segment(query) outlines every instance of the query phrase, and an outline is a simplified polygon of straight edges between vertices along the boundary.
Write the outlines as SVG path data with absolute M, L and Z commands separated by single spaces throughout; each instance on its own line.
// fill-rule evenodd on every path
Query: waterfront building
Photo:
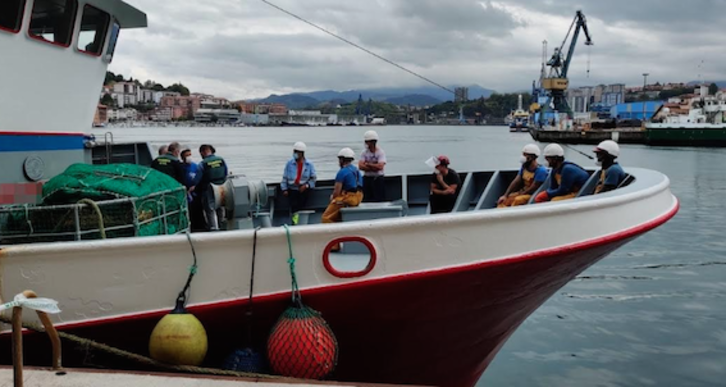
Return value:
M 288 109 L 286 105 L 279 103 L 265 103 L 249 102 L 241 101 L 236 103 L 242 113 L 251 114 L 268 114 L 283 115 L 288 114 Z
M 152 90 L 147 89 L 143 89 L 139 87 L 137 90 L 137 103 L 140 104 L 146 104 L 155 103 L 155 99 L 154 96 L 155 92 Z
M 195 113 L 201 108 L 201 103 L 202 99 L 198 96 L 169 96 L 161 98 L 161 107 L 172 108 L 172 119 L 193 118 Z
M 132 121 L 137 119 L 138 115 L 138 111 L 134 109 L 130 108 L 120 108 L 116 109 L 109 109 L 107 115 L 109 121 Z
M 177 92 L 163 91 L 156 91 L 158 92 L 154 92 L 153 100 L 156 105 L 160 105 L 161 103 L 161 99 L 164 97 L 177 97 L 181 96 L 181 93 Z
M 663 101 L 648 101 L 646 102 L 638 102 L 624 103 L 616 105 L 611 108 L 610 115 L 612 119 L 627 120 L 650 120 L 663 104 Z
M 194 118 L 197 123 L 214 123 L 218 122 L 223 123 L 235 123 L 239 121 L 240 117 L 240 113 L 235 109 L 213 109 L 201 108 L 196 111 Z
M 116 107 L 123 108 L 129 105 L 138 105 L 138 91 L 139 87 L 136 83 L 132 82 L 118 82 L 113 85 L 113 90 L 110 96 L 114 99 Z
M 93 122 L 93 126 L 99 127 L 100 126 L 104 126 L 108 121 L 108 110 L 107 106 L 100 104 L 98 104 L 96 112 L 94 118 Z

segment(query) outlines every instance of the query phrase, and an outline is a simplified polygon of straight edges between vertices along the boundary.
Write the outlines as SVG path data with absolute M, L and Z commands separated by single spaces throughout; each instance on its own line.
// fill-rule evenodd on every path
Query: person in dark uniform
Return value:
M 435 172 L 432 177 L 430 201 L 431 209 L 431 214 L 447 213 L 452 211 L 455 205 L 461 183 L 459 174 L 454 170 L 449 168 L 450 162 L 448 156 L 439 156 L 436 160 Z
M 178 156 L 180 149 L 173 148 L 174 144 L 173 144 L 167 148 L 167 152 L 161 155 L 154 160 L 151 165 L 151 168 L 166 174 L 176 180 L 183 185 L 185 181 L 185 171 L 184 167 L 178 158 Z
M 199 152 L 203 159 L 199 164 L 197 176 L 197 183 L 193 189 L 201 197 L 201 201 L 204 214 L 206 218 L 208 231 L 219 231 L 219 219 L 216 209 L 213 185 L 221 185 L 226 182 L 228 174 L 228 169 L 224 159 L 216 155 L 216 150 L 213 146 L 205 144 L 200 147 Z

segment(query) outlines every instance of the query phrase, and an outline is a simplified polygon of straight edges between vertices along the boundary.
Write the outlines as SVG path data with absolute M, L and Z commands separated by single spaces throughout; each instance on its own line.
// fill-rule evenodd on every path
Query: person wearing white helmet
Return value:
M 552 170 L 551 175 L 550 189 L 542 192 L 536 196 L 535 202 L 540 203 L 565 200 L 575 198 L 589 178 L 589 173 L 578 165 L 565 160 L 564 148 L 557 144 L 549 144 L 544 151 L 544 156 L 549 166 Z
M 312 162 L 308 160 L 305 156 L 307 148 L 305 143 L 298 142 L 293 145 L 293 152 L 292 157 L 287 163 L 284 170 L 280 188 L 284 196 L 288 198 L 289 202 L 292 224 L 296 225 L 299 217 L 297 213 L 306 206 L 308 200 L 310 189 L 315 187 L 317 176 L 315 168 Z
M 622 168 L 616 160 L 620 155 L 620 147 L 615 141 L 607 140 L 602 142 L 593 150 L 597 156 L 598 166 L 602 167 L 598 184 L 595 190 L 595 194 L 605 193 L 617 189 L 626 177 L 626 174 Z
M 358 169 L 353 163 L 355 158 L 355 154 L 353 150 L 349 148 L 342 148 L 338 154 L 338 157 L 340 169 L 336 176 L 333 194 L 331 196 L 331 201 L 324 213 L 322 217 L 322 223 L 333 223 L 341 221 L 340 209 L 346 207 L 354 207 L 359 206 L 363 198 L 362 185 L 363 184 L 362 175 Z M 334 246 L 333 251 L 340 250 L 339 246 Z
M 522 166 L 517 176 L 512 182 L 502 197 L 499 198 L 498 204 L 498 208 L 510 207 L 524 205 L 528 203 L 533 195 L 546 180 L 548 176 L 548 172 L 546 168 L 538 163 L 538 158 L 541 154 L 540 148 L 534 144 L 527 144 L 522 151 L 522 156 L 520 160 Z
M 386 153 L 378 146 L 379 136 L 377 132 L 372 130 L 364 133 L 364 139 L 366 148 L 361 155 L 358 166 L 360 170 L 364 172 L 363 193 L 366 202 L 380 202 L 386 200 L 384 174 L 384 170 L 386 163 Z
M 450 168 L 450 159 L 446 156 L 442 155 L 433 159 L 435 166 L 435 171 L 432 177 L 430 192 L 430 200 L 431 214 L 447 213 L 452 211 L 455 205 L 461 183 L 461 179 L 459 175 L 454 169 Z

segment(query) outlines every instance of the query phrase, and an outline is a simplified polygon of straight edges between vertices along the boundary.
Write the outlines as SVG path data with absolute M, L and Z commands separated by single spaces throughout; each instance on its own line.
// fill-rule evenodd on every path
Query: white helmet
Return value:
M 369 141 L 377 141 L 379 140 L 379 136 L 376 131 L 370 130 L 372 131 L 367 131 L 364 135 L 364 139 L 366 142 Z
M 620 154 L 620 149 L 618 144 L 614 141 L 611 140 L 607 140 L 600 143 L 594 150 L 594 152 L 603 152 L 607 153 L 611 156 L 617 158 Z
M 540 149 L 537 145 L 533 144 L 528 144 L 523 148 L 522 153 L 525 154 L 534 155 L 538 157 L 542 154 L 541 153 Z
M 293 150 L 299 152 L 306 152 L 306 150 L 307 148 L 305 143 L 303 142 L 296 142 L 293 147 Z
M 544 150 L 544 156 L 547 157 L 564 157 L 564 150 L 560 145 L 556 144 L 549 144 Z
M 350 159 L 354 159 L 355 158 L 355 154 L 353 150 L 350 148 L 344 148 L 339 151 L 338 156 L 340 158 Z

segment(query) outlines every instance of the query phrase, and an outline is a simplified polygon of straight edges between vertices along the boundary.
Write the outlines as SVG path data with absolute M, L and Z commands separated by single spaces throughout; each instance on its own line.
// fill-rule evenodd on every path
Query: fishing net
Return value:
M 28 205 L 0 207 L 0 244 L 14 243 L 48 242 L 138 236 L 174 234 L 186 231 L 189 227 L 186 189 L 174 179 L 162 173 L 146 167 L 128 164 L 97 165 L 77 164 L 71 166 L 63 173 L 44 184 L 41 204 L 36 206 Z

